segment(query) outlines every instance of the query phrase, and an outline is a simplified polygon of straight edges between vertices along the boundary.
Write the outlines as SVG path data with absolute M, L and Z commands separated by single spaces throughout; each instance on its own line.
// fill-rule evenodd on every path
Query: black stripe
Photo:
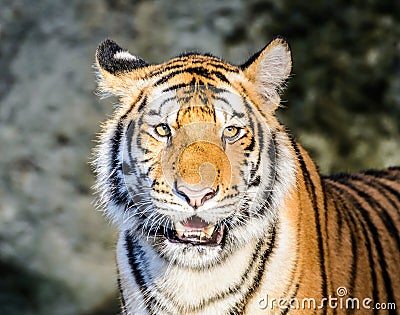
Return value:
M 334 216 L 336 219 L 338 227 L 337 232 L 338 230 L 336 237 L 337 237 L 340 244 L 344 243 L 343 242 L 343 238 L 344 234 L 340 232 L 342 229 L 343 223 L 345 223 L 349 226 L 346 214 L 341 212 L 341 208 L 337 201 L 336 197 L 335 197 L 337 192 L 335 189 L 336 187 L 329 182 L 326 182 L 330 180 L 325 177 L 323 177 L 323 184 L 325 187 L 325 195 L 327 190 L 329 195 L 330 192 L 330 198 L 333 202 L 334 209 L 336 210 L 336 215 Z M 328 231 L 325 235 L 329 235 Z M 331 251 L 329 252 L 332 252 L 332 248 Z M 349 228 L 350 230 L 350 225 Z
M 172 91 L 183 88 L 187 87 L 192 85 L 191 81 L 190 83 L 184 83 L 176 84 L 166 88 L 162 91 L 163 93 Z
M 120 119 L 117 124 L 115 131 L 112 138 L 110 139 L 111 145 L 111 160 L 110 162 L 112 171 L 113 170 L 117 168 L 118 168 L 120 149 L 120 141 L 122 137 L 123 124 L 121 119 Z
M 397 205 L 400 203 L 400 191 L 398 191 L 394 189 L 390 186 L 383 182 L 378 179 L 379 180 L 373 181 L 375 182 L 370 181 L 369 184 L 372 185 L 374 185 L 378 190 L 378 185 L 381 186 L 381 189 L 388 192 L 396 198 L 396 200 L 392 199 L 387 196 L 388 199 L 390 199 L 390 203 L 393 205 L 394 209 L 396 209 L 400 206 Z M 399 181 L 394 183 L 400 183 L 400 178 Z M 380 178 L 383 179 L 387 179 L 385 178 Z
M 256 177 L 249 182 L 248 186 L 251 187 L 255 186 L 259 186 L 261 182 L 261 177 L 262 176 L 258 175 Z
M 226 98 L 221 96 L 216 95 L 218 94 L 227 93 L 232 94 L 231 92 L 225 89 L 221 88 L 215 88 L 211 89 L 215 92 L 214 98 L 213 96 L 214 101 L 220 101 L 229 106 L 231 117 L 239 118 L 243 118 L 245 115 L 245 113 L 236 111 L 232 106 L 231 102 Z
M 239 69 L 235 66 L 225 64 L 222 60 L 208 60 L 206 64 L 211 67 L 215 68 L 215 69 L 224 71 L 225 72 L 229 72 L 238 73 L 239 71 Z M 218 62 L 215 61 L 220 61 Z
M 381 204 L 380 204 L 378 200 L 374 198 L 369 194 L 360 189 L 359 189 L 354 186 L 352 188 L 363 198 L 367 201 L 371 208 L 375 208 L 375 206 L 380 209 L 379 216 L 382 220 L 388 232 L 397 244 L 397 248 L 400 248 L 400 239 L 399 232 L 394 221 L 391 217 L 386 208 Z M 392 206 L 395 210 L 398 206 L 391 200 L 387 197 L 384 190 L 382 190 L 382 187 L 377 187 L 376 183 L 371 181 L 372 182 L 367 182 L 362 178 L 356 177 L 358 176 L 354 174 L 353 179 L 360 181 L 361 183 L 369 186 L 377 190 L 378 194 L 385 196 L 385 200 L 387 200 Z
M 259 148 L 257 158 L 255 165 L 252 162 L 252 166 L 250 171 L 249 186 L 254 186 L 252 183 L 257 175 L 257 171 L 259 170 L 261 161 L 261 156 L 262 150 L 264 147 L 264 136 L 262 127 L 260 123 L 258 123 L 257 126 L 257 131 L 259 143 Z M 251 139 L 251 144 L 243 150 L 247 151 L 251 151 L 250 152 L 254 151 L 255 143 L 254 134 Z M 274 135 L 272 135 L 272 139 L 269 144 L 268 150 L 268 154 L 270 154 L 270 146 L 274 139 Z M 271 163 L 270 166 L 271 168 Z
M 125 234 L 125 247 L 127 251 L 127 255 L 130 267 L 136 283 L 139 287 L 145 308 L 149 313 L 153 313 L 150 311 L 151 305 L 156 305 L 156 302 L 153 296 L 148 295 L 148 287 L 146 283 L 144 275 L 142 271 L 141 266 L 143 268 L 146 264 L 139 260 L 143 259 L 145 254 L 137 243 L 129 233 L 128 230 Z
M 388 196 L 387 195 L 387 199 L 389 199 L 391 204 L 392 204 L 394 209 L 397 210 L 397 214 L 399 214 L 400 216 L 400 204 L 399 206 L 400 200 L 400 191 L 397 191 L 390 186 L 380 180 L 381 179 L 388 180 L 390 179 L 384 178 L 380 178 L 375 181 L 375 182 L 381 186 L 382 186 L 383 189 L 388 192 L 396 198 L 396 200 L 394 200 Z M 400 177 L 399 180 L 396 182 L 394 183 L 400 183 Z
M 124 297 L 124 293 L 122 288 L 121 281 L 119 274 L 119 269 L 118 271 L 118 276 L 117 280 L 118 288 L 120 295 L 120 300 L 121 308 L 123 313 L 121 314 L 126 315 L 128 314 L 128 312 L 125 299 Z
M 228 79 L 227 79 L 225 75 L 220 72 L 216 71 L 211 71 L 211 74 L 214 75 L 222 81 L 226 83 L 230 83 Z
M 120 143 L 124 126 L 121 120 L 119 120 L 116 129 L 113 136 L 110 140 L 111 144 L 111 150 L 110 163 L 111 167 L 110 171 L 112 175 L 107 180 L 108 184 L 111 189 L 111 194 L 110 198 L 115 204 L 120 205 L 128 203 L 129 199 L 129 195 L 125 188 L 124 184 L 122 180 L 123 176 L 122 165 L 121 161 L 119 161 L 120 149 Z
M 398 181 L 400 179 L 397 177 L 392 177 L 391 171 L 394 170 L 396 170 L 396 168 L 388 168 L 390 169 L 380 170 L 369 170 L 362 172 L 366 175 L 373 176 L 377 178 L 386 178 L 394 181 Z
M 260 285 L 261 284 L 261 280 L 264 274 L 266 268 L 266 264 L 274 250 L 276 245 L 276 237 L 277 229 L 278 222 L 274 222 L 276 223 L 272 225 L 270 232 L 270 237 L 267 244 L 266 243 L 267 247 L 262 254 L 260 263 L 258 265 L 257 274 L 252 278 L 252 283 L 247 290 L 247 291 L 242 297 L 228 312 L 228 314 L 243 314 L 247 305 L 247 302 Z M 256 260 L 260 253 L 257 250 L 253 255 L 253 260 Z
M 263 240 L 262 240 L 258 242 L 254 251 L 251 260 L 250 258 L 250 263 L 243 274 L 242 275 L 238 283 L 213 297 L 201 302 L 201 306 L 206 306 L 219 300 L 221 300 L 227 297 L 240 291 L 240 290 L 243 286 L 243 285 L 251 274 L 253 270 L 259 266 L 255 266 L 260 251 L 264 244 Z M 271 245 L 273 246 L 273 242 Z
M 153 77 L 162 74 L 164 74 L 169 71 L 181 68 L 181 72 L 185 72 L 185 68 L 188 64 L 187 61 L 190 60 L 190 65 L 199 65 L 208 66 L 227 72 L 239 73 L 239 69 L 235 67 L 226 65 L 220 60 L 208 60 L 204 58 L 196 59 L 192 57 L 190 58 L 183 58 L 179 60 L 173 61 L 171 62 L 173 63 L 164 67 L 159 70 L 150 73 L 149 77 Z M 200 55 L 201 58 L 205 56 Z
M 263 192 L 263 200 L 265 200 L 265 205 L 269 207 L 272 203 L 273 198 L 275 197 L 274 190 L 275 183 L 280 181 L 279 175 L 276 170 L 276 156 L 274 148 L 276 148 L 276 137 L 273 133 L 268 147 L 268 152 L 270 160 L 269 166 L 270 182 L 266 187 L 267 188 Z M 260 215 L 264 215 L 266 209 L 267 208 L 263 206 L 258 209 L 257 214 Z M 260 165 L 261 155 L 261 150 L 259 150 L 259 154 L 257 164 Z
M 250 152 L 254 151 L 255 145 L 255 141 L 254 136 L 251 136 L 251 140 L 249 145 L 244 148 L 244 151 L 250 151 Z
M 146 106 L 147 104 L 147 96 L 144 96 L 138 107 L 138 112 L 142 111 Z
M 316 231 L 318 236 L 317 241 L 318 241 L 319 257 L 322 281 L 321 286 L 322 294 L 323 298 L 328 296 L 327 291 L 327 278 L 325 266 L 325 259 L 323 243 L 323 239 L 321 230 L 320 215 L 318 207 L 316 192 L 314 184 L 311 178 L 305 162 L 296 142 L 291 138 L 292 147 L 294 149 L 300 165 L 305 183 L 310 197 L 313 205 L 313 209 L 315 214 L 315 223 Z M 325 308 L 322 313 L 326 314 L 327 310 Z
M 141 90 L 137 98 L 136 99 L 131 105 L 128 111 L 130 112 L 133 108 L 137 106 L 137 105 L 141 100 L 144 94 L 144 92 L 145 91 Z M 140 105 L 139 106 L 140 108 Z
M 304 275 L 300 272 L 296 274 L 297 268 L 299 264 L 300 242 L 301 235 L 302 221 L 302 211 L 298 211 L 298 217 L 296 229 L 296 251 L 295 255 L 296 259 L 294 263 L 292 273 L 290 277 L 288 282 L 289 284 L 285 290 L 284 292 L 290 292 L 290 286 L 291 288 L 294 283 L 296 286 L 294 294 L 290 297 L 294 299 L 297 295 L 301 282 L 303 276 Z M 296 276 L 298 275 L 296 281 L 294 280 Z M 290 310 L 288 309 L 287 308 L 287 312 L 283 312 L 286 313 Z M 299 191 L 298 194 L 300 193 Z
M 149 74 L 149 78 L 151 78 L 157 76 L 161 74 L 165 74 L 167 72 L 171 70 L 182 68 L 186 67 L 185 66 L 182 60 L 182 63 L 173 63 L 168 66 L 164 67 L 159 70 L 153 72 Z
M 204 77 L 208 79 L 211 79 L 211 75 L 208 69 L 207 69 L 203 67 L 194 67 L 190 68 L 186 68 L 171 72 L 162 77 L 158 80 L 156 82 L 154 85 L 157 86 L 167 82 L 174 77 L 180 74 L 186 73 L 198 75 Z
M 361 229 L 363 233 L 364 237 L 366 252 L 368 256 L 369 266 L 371 276 L 372 280 L 372 293 L 374 301 L 379 301 L 378 289 L 377 284 L 377 275 L 375 271 L 375 265 L 373 257 L 372 250 L 371 240 L 368 232 L 365 226 L 365 221 L 355 216 L 353 218 L 354 209 L 349 207 L 347 204 L 348 201 L 358 209 L 357 201 L 355 199 L 353 194 L 350 194 L 350 192 L 339 186 L 334 183 L 335 187 L 340 193 L 338 197 L 347 213 L 352 223 L 355 227 L 355 231 L 359 230 Z M 374 314 L 378 314 L 378 310 L 374 309 Z M 341 196 L 348 196 L 345 198 Z
M 341 211 L 343 211 L 344 218 L 347 225 L 349 229 L 351 242 L 352 258 L 350 269 L 349 293 L 354 292 L 354 287 L 356 282 L 358 267 L 357 269 L 358 254 L 357 249 L 359 245 L 357 241 L 358 239 L 355 234 L 358 233 L 358 229 L 353 213 L 349 208 L 344 198 L 345 195 L 348 195 L 348 192 L 334 185 L 329 185 L 335 193 L 335 196 L 332 196 L 336 212 L 341 214 Z M 343 234 L 339 229 L 338 233 L 340 236 Z M 348 200 L 349 198 L 345 199 Z M 367 237 L 366 235 L 363 236 Z
M 213 80 L 216 77 L 221 80 L 222 80 L 223 77 L 226 82 L 229 82 L 224 75 L 220 72 L 215 70 L 211 71 L 205 67 L 199 66 L 200 67 L 195 67 L 185 68 L 175 71 L 173 71 L 160 78 L 154 85 L 157 86 L 167 82 L 174 77 L 180 74 L 187 73 L 201 76 L 207 79 Z
M 358 210 L 359 210 L 362 217 L 367 225 L 372 236 L 375 247 L 378 254 L 378 261 L 381 268 L 381 273 L 385 287 L 388 298 L 388 301 L 394 301 L 394 297 L 392 285 L 390 275 L 389 277 L 386 261 L 384 258 L 385 254 L 380 241 L 379 236 L 378 228 L 374 224 L 368 211 L 368 210 L 363 207 L 353 195 L 352 201 Z M 365 198 L 362 192 L 358 189 L 350 182 L 340 182 L 350 188 L 355 194 L 360 196 L 361 198 Z
M 167 103 L 178 99 L 176 95 L 169 97 L 165 99 L 157 106 L 158 108 L 158 112 L 157 112 L 154 110 L 150 110 L 148 114 L 148 115 L 157 116 L 161 117 L 161 112 L 162 109 Z M 164 117 L 162 117 L 162 118 L 166 118 Z
M 131 144 L 133 140 L 133 136 L 135 129 L 136 126 L 134 120 L 130 121 L 127 127 L 126 136 L 126 145 L 128 149 L 129 163 L 131 165 L 137 160 L 132 156 L 132 152 L 133 152 Z
M 242 100 L 246 110 L 247 110 L 247 116 L 249 120 L 249 126 L 250 130 L 254 132 L 254 123 L 253 118 L 254 112 L 252 107 L 249 103 L 247 99 L 244 97 L 242 97 Z M 244 87 L 241 88 L 244 89 Z
M 109 161 L 111 168 L 110 172 L 114 172 L 107 180 L 111 189 L 111 199 L 116 205 L 127 204 L 129 201 L 129 196 L 124 184 L 122 180 L 123 176 L 122 165 L 121 161 L 119 161 L 119 156 L 121 153 L 120 143 L 121 141 L 124 129 L 124 121 L 130 113 L 130 112 L 136 107 L 132 105 L 119 119 L 116 125 L 114 134 L 110 140 L 111 144 L 111 150 L 110 161 Z
M 295 300 L 296 297 L 298 293 L 300 285 L 298 284 L 300 283 L 296 283 L 294 292 L 293 292 L 291 296 L 287 301 L 291 301 Z M 288 307 L 287 308 L 282 310 L 281 313 L 281 315 L 289 314 L 288 313 L 290 309 L 288 304 Z
M 324 220 L 325 230 L 325 234 L 327 238 L 329 234 L 328 231 L 328 213 L 327 200 L 326 189 L 321 177 L 319 175 L 318 177 L 320 181 L 320 185 L 322 190 L 323 202 Z M 326 247 L 327 245 L 326 252 L 329 253 L 330 251 L 329 247 L 329 243 L 327 240 L 326 243 Z
M 151 151 L 147 149 L 147 148 L 142 145 L 142 140 L 140 136 L 139 135 L 136 139 L 136 143 L 137 147 L 141 149 L 143 153 L 143 154 L 147 154 L 151 152 Z M 137 121 L 137 125 L 141 127 L 141 129 L 144 125 L 143 118 L 145 115 L 146 114 L 142 112 L 142 113 L 138 120 Z M 149 134 L 147 135 L 151 135 L 145 130 L 143 131 L 144 128 L 139 132 L 143 132 Z

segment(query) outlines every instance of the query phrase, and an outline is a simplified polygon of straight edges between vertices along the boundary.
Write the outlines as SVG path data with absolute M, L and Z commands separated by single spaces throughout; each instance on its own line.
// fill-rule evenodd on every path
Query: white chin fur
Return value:
M 203 268 L 208 266 L 217 264 L 220 260 L 221 246 L 203 246 L 177 243 L 173 243 L 167 240 L 164 243 L 163 253 L 168 259 L 171 263 L 187 268 Z

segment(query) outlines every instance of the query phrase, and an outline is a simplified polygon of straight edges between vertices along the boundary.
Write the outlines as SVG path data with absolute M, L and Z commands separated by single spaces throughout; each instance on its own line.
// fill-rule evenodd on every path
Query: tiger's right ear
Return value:
M 265 98 L 269 107 L 276 109 L 279 105 L 280 99 L 279 94 L 283 88 L 285 82 L 288 78 L 290 74 L 292 66 L 291 53 L 288 43 L 282 37 L 277 37 L 261 50 L 252 57 L 244 64 L 241 67 L 246 77 L 255 85 L 257 92 Z
M 122 97 L 127 94 L 130 89 L 132 89 L 137 81 L 144 76 L 143 69 L 150 65 L 147 62 L 140 58 L 131 54 L 122 48 L 115 42 L 109 39 L 105 39 L 98 47 L 96 51 L 96 66 L 98 78 L 98 85 L 101 93 L 110 94 Z

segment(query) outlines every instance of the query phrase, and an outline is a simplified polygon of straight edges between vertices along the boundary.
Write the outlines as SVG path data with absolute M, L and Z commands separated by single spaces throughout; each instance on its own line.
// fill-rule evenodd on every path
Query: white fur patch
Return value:
M 280 44 L 275 46 L 264 56 L 260 65 L 259 72 L 259 81 L 280 86 L 283 81 L 287 78 L 290 73 L 291 67 L 291 60 L 290 53 L 285 45 Z
M 135 60 L 139 59 L 137 57 L 132 55 L 127 51 L 122 51 L 115 53 L 113 57 L 116 59 L 129 60 Z

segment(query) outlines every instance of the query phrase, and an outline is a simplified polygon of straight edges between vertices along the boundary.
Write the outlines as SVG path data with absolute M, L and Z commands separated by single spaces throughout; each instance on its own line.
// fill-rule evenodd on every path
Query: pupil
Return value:
M 235 132 L 235 127 L 228 127 L 228 129 L 227 130 L 230 135 L 233 135 Z

